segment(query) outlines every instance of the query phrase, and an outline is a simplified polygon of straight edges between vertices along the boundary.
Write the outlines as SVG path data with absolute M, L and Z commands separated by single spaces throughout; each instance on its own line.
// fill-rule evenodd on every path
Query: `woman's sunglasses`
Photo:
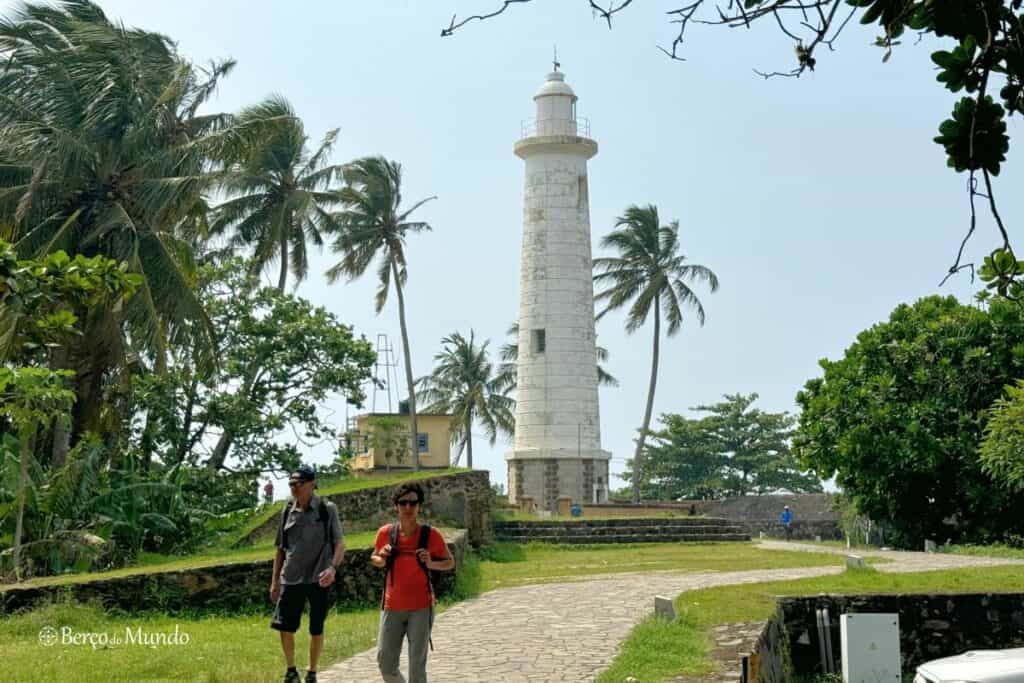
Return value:
M 411 500 L 405 499 L 407 500 L 398 500 L 396 504 L 403 507 L 419 505 L 420 501 L 418 500 Z

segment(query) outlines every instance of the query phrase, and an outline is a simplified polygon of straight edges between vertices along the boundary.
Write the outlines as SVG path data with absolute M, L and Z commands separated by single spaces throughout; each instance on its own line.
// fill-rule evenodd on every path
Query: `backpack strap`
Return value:
M 424 562 L 420 561 L 417 555 L 417 561 L 426 576 L 428 590 L 431 600 L 429 616 L 428 645 L 432 652 L 434 648 L 432 641 L 432 627 L 434 619 L 434 606 L 435 596 L 431 576 L 431 571 Z M 420 530 L 417 549 L 429 549 L 429 541 L 431 532 L 431 528 L 429 524 L 422 524 Z
M 320 498 L 319 513 L 319 520 L 322 524 L 325 544 L 329 546 L 329 554 L 330 560 L 333 566 L 334 540 L 330 532 L 330 517 L 327 500 Z
M 282 540 L 282 550 L 288 550 L 287 534 L 285 528 L 290 512 L 294 504 L 294 501 L 290 501 L 285 505 L 280 522 L 280 533 Z
M 389 543 L 392 549 L 385 561 L 385 584 L 382 591 L 381 602 L 381 609 L 384 609 L 387 587 L 389 580 L 393 586 L 393 568 L 396 557 L 398 544 L 398 535 L 399 523 L 396 521 L 389 525 Z

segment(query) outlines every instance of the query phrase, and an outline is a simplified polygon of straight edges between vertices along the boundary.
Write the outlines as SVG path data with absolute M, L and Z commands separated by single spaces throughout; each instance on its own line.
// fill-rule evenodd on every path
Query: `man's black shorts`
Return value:
M 299 629 L 304 604 L 308 601 L 310 606 L 309 621 L 309 633 L 314 636 L 322 634 L 327 610 L 327 602 L 328 588 L 324 588 L 315 583 L 284 585 L 275 610 L 271 624 L 271 628 L 283 632 L 294 633 Z

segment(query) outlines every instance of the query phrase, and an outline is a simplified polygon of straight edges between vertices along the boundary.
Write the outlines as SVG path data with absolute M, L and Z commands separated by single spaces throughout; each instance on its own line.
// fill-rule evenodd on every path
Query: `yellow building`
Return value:
M 401 461 L 392 456 L 390 463 L 386 461 L 384 448 L 374 447 L 373 434 L 375 430 L 374 422 L 379 418 L 390 418 L 400 421 L 403 435 L 407 439 L 410 432 L 410 415 L 403 413 L 369 413 L 355 417 L 349 431 L 350 442 L 355 453 L 350 465 L 356 474 L 374 474 L 386 472 L 389 465 L 391 470 L 412 470 L 414 461 L 411 450 L 408 446 Z M 420 465 L 422 469 L 445 469 L 450 466 L 451 414 L 419 413 L 417 417 L 419 435 L 416 441 L 419 452 Z

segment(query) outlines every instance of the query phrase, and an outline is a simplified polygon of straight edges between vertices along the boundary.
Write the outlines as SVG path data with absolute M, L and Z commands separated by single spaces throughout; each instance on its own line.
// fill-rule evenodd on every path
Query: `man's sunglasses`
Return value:
M 295 488 L 300 486 L 305 483 L 307 483 L 307 480 L 289 480 L 288 484 L 290 488 Z
M 397 501 L 397 505 L 404 507 L 409 506 L 414 506 L 420 504 L 420 500 L 416 499 L 416 500 L 403 499 Z

